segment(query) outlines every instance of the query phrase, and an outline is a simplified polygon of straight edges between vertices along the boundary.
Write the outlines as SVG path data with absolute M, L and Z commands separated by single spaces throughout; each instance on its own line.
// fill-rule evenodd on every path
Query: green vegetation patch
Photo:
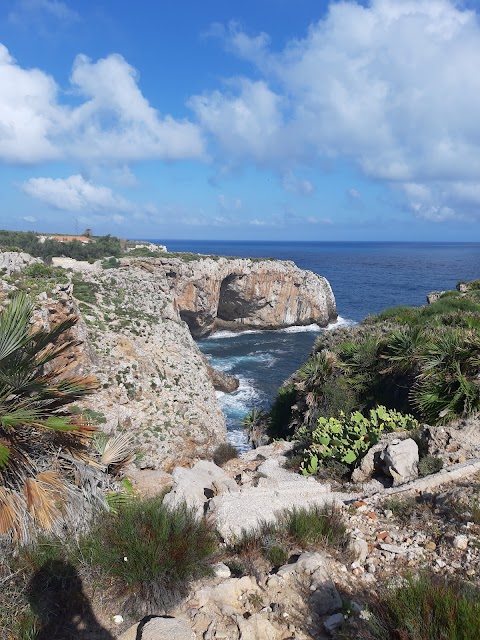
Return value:
M 98 525 L 80 544 L 81 553 L 87 564 L 102 568 L 107 574 L 116 579 L 135 601 L 146 606 L 166 607 L 184 592 L 190 581 L 209 574 L 211 561 L 218 545 L 213 529 L 204 519 L 198 519 L 195 510 L 184 505 L 170 509 L 163 504 L 163 496 L 159 496 L 146 500 L 132 502 L 121 507 L 117 514 L 103 519 Z
M 399 586 L 385 590 L 379 594 L 378 599 L 374 606 L 369 623 L 370 629 L 375 638 L 381 639 L 398 637 L 404 640 L 477 640 L 480 636 L 480 592 L 472 586 L 452 578 L 440 578 L 426 573 L 401 579 Z
M 368 419 L 358 411 L 354 412 L 347 416 L 342 412 L 338 418 L 331 417 L 327 419 L 323 417 L 319 418 L 315 429 L 311 430 L 305 427 L 298 430 L 296 437 L 305 443 L 305 456 L 301 469 L 304 475 L 312 475 L 318 473 L 321 463 L 332 461 L 345 464 L 351 467 L 355 466 L 373 445 L 377 443 L 384 432 L 391 432 L 397 430 L 410 430 L 418 428 L 419 424 L 412 415 L 404 415 L 394 410 L 388 410 L 383 405 L 369 411 Z
M 69 242 L 60 242 L 48 239 L 43 242 L 39 242 L 39 234 L 32 232 L 21 232 L 0 230 L 0 246 L 5 247 L 9 250 L 13 247 L 18 250 L 23 251 L 35 257 L 39 257 L 45 260 L 50 261 L 52 257 L 59 256 L 63 256 L 79 260 L 95 260 L 110 256 L 120 257 L 124 252 L 124 241 L 111 235 L 94 237 L 94 242 L 84 244 L 76 240 Z
M 65 284 L 69 282 L 69 278 L 67 272 L 63 269 L 59 267 L 51 267 L 41 263 L 34 263 L 29 265 L 19 273 L 13 274 L 9 279 L 18 289 L 25 291 L 35 296 L 45 291 L 49 295 L 55 287 L 60 284 Z
M 98 283 L 92 282 L 88 280 L 84 280 L 81 274 L 75 274 L 72 279 L 74 297 L 83 302 L 94 306 L 97 302 L 97 295 L 96 295 L 100 288 Z
M 300 548 L 304 550 L 310 550 L 328 547 L 333 549 L 342 550 L 347 546 L 348 538 L 343 520 L 339 511 L 330 505 L 287 510 L 279 514 L 276 521 L 272 523 L 263 522 L 254 530 L 242 533 L 241 537 L 230 547 L 230 552 L 240 556 L 240 558 L 260 556 L 272 566 L 276 566 L 286 563 L 292 550 Z

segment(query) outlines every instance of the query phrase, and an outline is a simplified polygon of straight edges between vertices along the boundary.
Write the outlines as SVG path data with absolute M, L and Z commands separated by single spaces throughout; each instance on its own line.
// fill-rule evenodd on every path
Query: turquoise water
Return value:
M 269 257 L 294 261 L 300 268 L 309 269 L 326 277 L 332 286 L 341 320 L 347 324 L 360 321 L 370 313 L 377 313 L 388 307 L 402 304 L 423 305 L 427 292 L 454 288 L 459 280 L 480 279 L 480 243 L 389 243 L 255 242 L 189 241 L 162 240 L 171 251 L 187 251 L 245 257 Z M 249 332 L 241 334 L 220 333 L 199 342 L 200 349 L 210 357 L 213 365 L 240 378 L 240 389 L 232 394 L 218 394 L 225 415 L 232 442 L 244 449 L 246 445 L 240 423 L 242 417 L 253 407 L 268 408 L 280 384 L 304 362 L 320 329 L 314 326 L 304 330 L 290 330 L 270 332 Z

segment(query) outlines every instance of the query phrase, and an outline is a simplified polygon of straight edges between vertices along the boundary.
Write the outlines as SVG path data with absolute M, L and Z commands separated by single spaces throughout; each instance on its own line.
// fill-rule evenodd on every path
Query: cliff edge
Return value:
M 334 296 L 330 285 L 326 279 L 310 271 L 302 270 L 291 261 L 245 259 L 200 256 L 196 259 L 187 261 L 177 258 L 137 260 L 137 265 L 167 278 L 180 316 L 188 325 L 194 338 L 203 337 L 219 329 L 239 330 L 252 329 L 278 329 L 295 325 L 306 325 L 315 323 L 323 327 L 337 318 Z M 133 261 L 122 260 L 122 264 L 133 264 Z

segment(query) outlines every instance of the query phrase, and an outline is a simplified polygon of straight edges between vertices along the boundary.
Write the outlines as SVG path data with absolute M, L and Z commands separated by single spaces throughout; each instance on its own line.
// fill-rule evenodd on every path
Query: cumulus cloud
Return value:
M 120 223 L 125 220 L 125 214 L 138 214 L 142 213 L 143 208 L 119 195 L 114 193 L 109 187 L 94 184 L 86 180 L 80 175 L 73 175 L 65 179 L 39 178 L 32 178 L 20 185 L 24 192 L 42 202 L 55 209 L 68 212 L 107 215 L 115 222 Z M 147 213 L 151 213 L 150 207 L 146 207 Z
M 477 68 L 480 57 L 480 25 L 477 14 L 450 0 L 372 0 L 367 7 L 348 0 L 331 4 L 324 18 L 311 25 L 305 37 L 292 41 L 280 52 L 273 51 L 265 34 L 250 36 L 234 25 L 215 33 L 224 38 L 227 49 L 255 65 L 255 79 L 239 78 L 224 91 L 216 91 L 192 98 L 190 103 L 203 127 L 214 137 L 220 163 L 226 155 L 230 162 L 249 160 L 285 171 L 295 165 L 314 164 L 325 158 L 342 158 L 354 163 L 366 176 L 398 186 L 408 199 L 408 184 L 415 184 L 437 193 L 423 201 L 420 192 L 411 204 L 418 207 L 418 215 L 440 220 L 472 210 L 474 200 L 472 193 L 480 182 L 480 137 L 478 131 L 478 114 L 480 110 L 480 75 Z M 433 210 L 444 212 L 433 216 Z
M 4 46 L 0 44 L 0 162 L 33 163 L 54 159 L 67 159 L 80 160 L 86 163 L 99 162 L 125 163 L 143 159 L 177 160 L 187 158 L 201 158 L 204 152 L 202 136 L 198 126 L 186 120 L 179 121 L 168 115 L 162 116 L 149 103 L 139 88 L 137 73 L 122 56 L 114 54 L 94 62 L 82 54 L 77 57 L 73 65 L 70 90 L 80 98 L 80 104 L 74 107 L 60 102 L 59 89 L 54 79 L 39 69 L 25 69 L 18 65 Z

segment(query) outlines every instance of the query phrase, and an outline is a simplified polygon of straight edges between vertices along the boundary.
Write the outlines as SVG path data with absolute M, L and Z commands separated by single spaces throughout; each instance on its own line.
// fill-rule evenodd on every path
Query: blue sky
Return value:
M 130 237 L 212 239 L 345 240 L 479 240 L 480 220 L 480 3 L 443 0 L 387 0 L 328 2 L 308 0 L 198 1 L 112 0 L 2 0 L 0 12 L 0 228 L 73 233 L 89 226 L 96 232 Z

